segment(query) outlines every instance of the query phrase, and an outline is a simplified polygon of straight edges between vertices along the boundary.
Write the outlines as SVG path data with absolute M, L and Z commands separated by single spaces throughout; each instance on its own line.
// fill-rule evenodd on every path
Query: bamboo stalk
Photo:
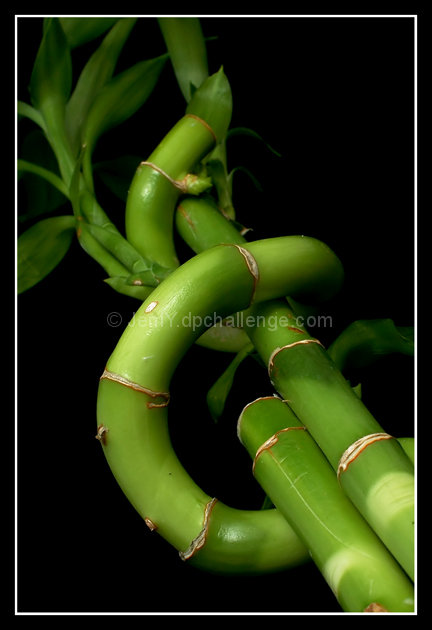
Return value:
M 329 295 L 338 289 L 341 279 L 341 264 L 328 248 L 318 241 L 301 237 L 286 237 L 247 244 L 243 247 L 221 245 L 196 256 L 176 270 L 157 287 L 143 304 L 124 332 L 108 362 L 100 383 L 98 397 L 98 434 L 110 467 L 124 492 L 141 515 L 169 542 L 184 555 L 194 540 L 202 543 L 205 528 L 205 543 L 186 555 L 199 565 L 228 571 L 247 570 L 254 572 L 290 566 L 306 558 L 304 548 L 292 534 L 291 528 L 282 525 L 280 514 L 266 511 L 245 512 L 224 506 L 220 501 L 213 505 L 209 522 L 205 522 L 206 507 L 212 499 L 188 475 L 178 460 L 170 443 L 167 421 L 170 381 L 181 358 L 192 344 L 213 321 L 214 316 L 223 317 L 248 307 L 252 299 L 261 300 L 273 296 L 295 293 L 304 287 L 323 296 L 324 287 Z M 212 527 L 212 519 L 225 524 Z M 277 261 L 278 274 L 271 271 Z
M 286 404 L 276 396 L 256 400 L 245 407 L 238 421 L 238 431 L 239 437 L 254 461 L 254 476 L 309 549 L 312 557 L 345 612 L 358 612 L 376 610 L 391 612 L 411 612 L 414 607 L 414 595 L 412 583 L 342 490 L 329 463 L 309 433 Z
M 252 321 L 252 326 L 244 328 L 266 363 L 271 362 L 271 377 L 276 388 L 308 427 L 337 470 L 343 453 L 356 439 L 365 435 L 386 433 L 357 396 L 316 339 L 312 339 L 285 301 L 277 300 L 250 308 L 242 322 Z M 365 451 L 350 469 L 339 475 L 342 486 L 368 520 L 400 561 L 410 576 L 414 577 L 413 481 L 414 477 L 412 447 L 414 442 L 410 439 L 407 445 L 402 441 L 376 439 L 369 447 L 368 459 Z M 180 234 L 193 249 L 198 252 L 202 242 L 210 248 L 217 239 L 227 243 L 231 237 L 235 243 L 242 238 L 233 225 L 204 200 L 187 199 L 182 202 L 183 211 L 177 210 L 176 223 Z M 383 498 L 378 490 L 385 484 L 389 495 Z M 282 359 L 290 377 L 285 376 L 279 366 Z M 288 350 L 275 353 L 275 349 L 285 347 Z M 372 475 L 366 472 L 370 463 Z M 383 505 L 376 505 L 379 499 Z
M 167 268 L 176 268 L 179 263 L 175 250 L 173 239 L 173 220 L 176 203 L 182 191 L 178 184 L 214 145 L 215 139 L 212 131 L 205 122 L 191 115 L 185 115 L 167 134 L 145 162 L 138 167 L 129 190 L 126 207 L 126 235 L 131 244 L 145 257 Z
M 369 523 L 398 560 L 411 578 L 414 579 L 414 468 L 398 441 L 389 436 L 368 410 L 333 363 L 321 344 L 297 326 L 294 314 L 284 302 L 271 302 L 251 308 L 255 316 L 254 321 L 261 320 L 262 326 L 251 325 L 247 331 L 258 352 L 267 365 L 271 380 L 276 390 L 289 404 L 296 415 L 307 428 L 327 457 L 338 476 L 341 486 Z

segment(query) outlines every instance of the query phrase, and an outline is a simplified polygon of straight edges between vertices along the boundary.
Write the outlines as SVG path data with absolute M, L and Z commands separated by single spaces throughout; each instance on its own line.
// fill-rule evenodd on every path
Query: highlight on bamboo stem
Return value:
M 348 612 L 362 612 L 375 605 L 388 612 L 404 612 L 413 610 L 414 602 L 413 584 L 387 549 L 355 508 L 342 489 L 328 461 L 308 431 L 291 410 L 279 397 L 271 396 L 253 401 L 244 408 L 238 421 L 238 435 L 253 460 L 253 474 L 308 548 L 314 561 L 344 610 Z
M 268 366 L 269 376 L 277 392 L 285 399 L 289 400 L 290 407 L 307 428 L 326 456 L 336 472 L 342 487 L 363 515 L 402 565 L 413 580 L 414 574 L 414 471 L 412 463 L 398 442 L 386 433 L 352 389 L 342 374 L 338 371 L 320 343 L 306 332 L 301 335 L 280 323 L 293 317 L 291 309 L 285 303 L 268 301 L 262 305 L 258 304 L 252 308 L 256 318 L 272 319 L 276 325 L 250 326 L 247 331 L 257 351 Z

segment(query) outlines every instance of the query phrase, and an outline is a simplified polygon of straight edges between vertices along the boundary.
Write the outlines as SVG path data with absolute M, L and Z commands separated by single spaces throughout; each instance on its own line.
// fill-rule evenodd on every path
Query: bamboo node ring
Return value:
M 137 383 L 131 381 L 125 377 L 105 369 L 99 380 L 107 379 L 113 381 L 147 395 L 152 398 L 161 398 L 165 401 L 160 403 L 152 402 L 147 402 L 147 408 L 159 408 L 168 406 L 170 399 L 170 394 L 167 392 L 158 392 L 145 387 Z
M 264 442 L 257 450 L 253 461 L 252 468 L 252 472 L 254 475 L 257 460 L 262 453 L 267 450 L 273 446 L 278 442 L 279 438 L 279 434 L 290 431 L 295 430 L 306 430 L 306 427 L 302 426 L 295 426 L 291 427 L 287 427 L 282 429 L 278 431 Z
M 213 508 L 215 504 L 218 500 L 217 498 L 213 498 L 205 505 L 203 526 L 200 532 L 192 541 L 189 546 L 184 552 L 180 551 L 179 554 L 180 558 L 184 561 L 189 559 L 198 551 L 205 545 L 207 538 L 208 531 L 210 518 Z
M 394 437 L 384 432 L 377 433 L 369 434 L 358 439 L 345 450 L 340 459 L 337 469 L 337 478 L 340 479 L 340 475 L 345 472 L 351 463 L 370 445 L 378 441 L 390 439 Z
M 271 377 L 271 373 L 274 367 L 274 360 L 277 355 L 281 352 L 287 349 L 300 345 L 317 344 L 324 348 L 324 346 L 318 339 L 312 338 L 307 338 L 309 339 L 304 339 L 293 342 L 284 346 L 275 348 L 275 349 L 270 356 L 268 363 L 268 373 Z
M 147 166 L 151 168 L 160 174 L 169 181 L 172 185 L 183 193 L 187 193 L 187 186 L 185 182 L 176 180 L 169 175 L 161 168 L 152 162 L 148 161 L 142 161 L 139 166 Z

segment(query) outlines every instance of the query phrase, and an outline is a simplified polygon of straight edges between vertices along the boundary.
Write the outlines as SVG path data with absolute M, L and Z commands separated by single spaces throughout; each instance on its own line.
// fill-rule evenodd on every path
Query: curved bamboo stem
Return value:
M 214 505 L 208 523 L 204 518 L 206 507 L 212 499 L 189 477 L 172 449 L 167 428 L 168 395 L 171 378 L 183 355 L 215 317 L 223 317 L 248 307 L 252 299 L 258 301 L 276 296 L 306 291 L 322 298 L 338 290 L 342 276 L 342 267 L 334 254 L 322 242 L 303 237 L 281 237 L 239 246 L 218 246 L 194 257 L 174 272 L 149 296 L 123 334 L 107 365 L 98 392 L 98 427 L 104 437 L 101 443 L 112 471 L 126 495 L 144 519 L 148 519 L 162 536 L 183 554 L 188 551 L 193 540 L 206 543 L 202 546 L 197 543 L 195 553 L 187 555 L 198 565 L 225 571 L 248 570 L 252 572 L 282 568 L 305 559 L 305 551 L 287 524 L 283 525 L 279 512 L 235 510 L 219 502 Z M 201 535 L 205 524 L 205 536 Z
M 187 191 L 178 184 L 190 173 L 192 168 L 211 150 L 215 143 L 215 137 L 209 126 L 199 118 L 187 114 L 173 127 L 145 162 L 138 167 L 130 187 L 126 207 L 126 235 L 131 244 L 145 257 L 166 268 L 176 268 L 179 263 L 175 250 L 173 239 L 173 222 L 175 206 L 180 194 Z

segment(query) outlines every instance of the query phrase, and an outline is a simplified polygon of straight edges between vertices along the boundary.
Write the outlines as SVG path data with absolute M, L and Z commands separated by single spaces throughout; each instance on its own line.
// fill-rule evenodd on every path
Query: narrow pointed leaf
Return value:
M 186 101 L 189 102 L 193 94 L 208 77 L 208 69 L 206 45 L 199 18 L 158 18 L 158 20 L 180 89 Z
M 49 18 L 44 21 L 44 34 L 34 64 L 29 87 L 32 105 L 43 117 L 46 136 L 55 154 L 63 180 L 69 185 L 74 165 L 74 160 L 66 134 L 65 123 L 65 107 L 70 94 L 72 82 L 72 65 L 69 45 L 58 18 Z
M 46 126 L 43 117 L 40 112 L 33 107 L 27 103 L 23 101 L 18 101 L 17 106 L 17 110 L 18 122 L 22 117 L 33 121 L 36 124 L 43 130 L 46 131 Z
M 79 148 L 81 129 L 90 108 L 95 98 L 104 85 L 111 79 L 121 51 L 128 38 L 137 18 L 124 18 L 117 21 L 96 50 L 91 56 L 82 70 L 66 108 L 66 127 L 73 149 L 77 152 Z
M 40 221 L 32 226 L 19 237 L 17 249 L 18 253 L 17 269 L 18 293 L 22 293 L 37 284 L 51 272 L 61 261 L 69 249 L 75 230 L 75 219 L 71 215 L 48 218 Z
M 278 157 L 281 157 L 281 154 L 277 151 L 268 143 L 264 140 L 262 136 L 255 131 L 249 128 L 245 127 L 236 127 L 229 130 L 227 135 L 227 139 L 238 135 L 243 136 L 247 136 L 255 139 L 263 143 L 267 148 L 269 150 L 273 153 Z
M 68 189 L 59 175 L 57 161 L 41 129 L 33 129 L 24 139 L 17 164 L 20 181 L 20 202 L 18 219 L 22 221 L 52 212 L 66 202 L 68 197 Z
M 263 191 L 262 187 L 259 181 L 253 174 L 250 170 L 243 166 L 239 166 L 232 169 L 229 175 L 229 182 L 231 191 L 232 193 L 232 185 L 234 174 L 238 172 L 242 172 L 251 180 L 255 187 L 259 192 Z
M 385 355 L 397 353 L 413 356 L 414 352 L 413 328 L 398 328 L 391 319 L 379 319 L 377 320 L 359 320 L 348 326 L 328 348 L 328 353 L 340 370 L 366 367 Z
M 157 286 L 159 280 L 155 275 L 152 263 L 144 259 L 124 237 L 118 232 L 112 231 L 110 227 L 106 228 L 99 225 L 89 224 L 86 227 L 91 235 L 114 257 L 130 272 L 126 278 L 126 284 L 132 284 L 136 281 L 141 281 L 143 285 Z
M 96 39 L 110 28 L 117 22 L 118 18 L 104 17 L 60 17 L 59 20 L 67 38 L 70 48 L 75 48 Z
M 207 394 L 207 404 L 212 417 L 215 422 L 217 422 L 221 416 L 224 410 L 227 398 L 231 390 L 236 372 L 238 368 L 247 356 L 254 351 L 254 346 L 251 344 L 247 344 L 240 352 L 239 351 L 226 369 L 210 389 Z
M 54 173 L 43 167 L 25 160 L 19 159 L 17 164 L 19 173 L 24 172 L 39 176 L 37 177 L 42 179 L 47 182 L 58 191 L 67 199 L 68 191 L 65 185 L 61 179 Z
M 166 60 L 166 55 L 153 59 L 140 62 L 114 77 L 101 89 L 90 108 L 83 134 L 83 143 L 87 146 L 88 156 L 92 152 L 97 141 L 103 133 L 125 121 L 141 108 L 154 89 Z
M 195 115 L 205 120 L 212 129 L 216 136 L 218 142 L 223 141 L 226 136 L 231 121 L 232 111 L 232 96 L 230 84 L 222 68 L 220 70 L 206 79 L 202 85 L 195 91 L 186 109 L 186 113 Z
M 58 18 L 50 18 L 46 21 L 42 41 L 38 51 L 32 72 L 30 83 L 30 93 L 33 106 L 44 114 L 54 106 L 59 107 L 64 106 L 70 94 L 72 82 L 72 66 L 69 46 L 65 35 Z

